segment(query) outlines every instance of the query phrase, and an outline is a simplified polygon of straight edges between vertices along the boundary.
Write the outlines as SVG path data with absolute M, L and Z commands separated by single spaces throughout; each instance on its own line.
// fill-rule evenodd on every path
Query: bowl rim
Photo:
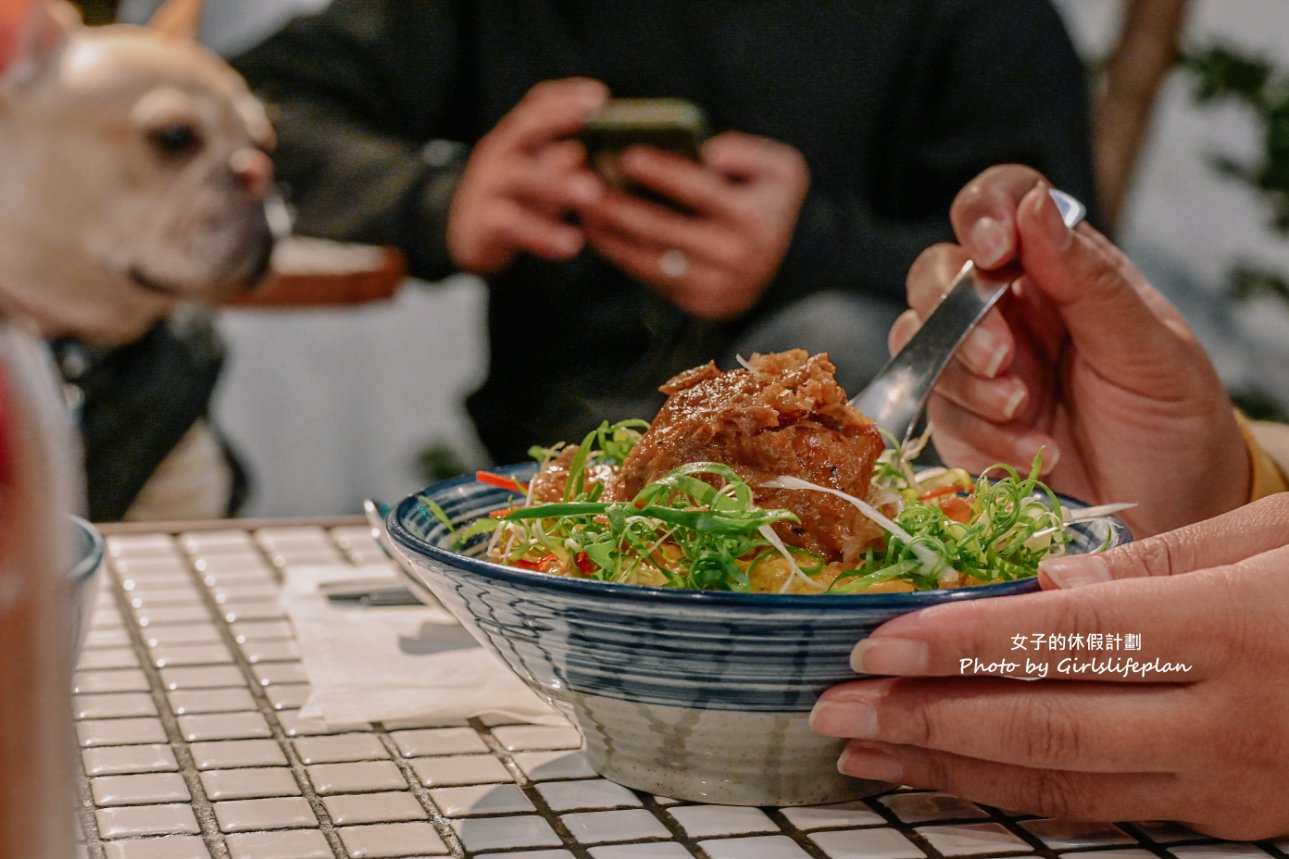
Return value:
M 78 556 L 70 571 L 70 577 L 73 584 L 77 585 L 91 578 L 101 565 L 105 556 L 105 541 L 100 531 L 85 518 L 69 513 L 66 518 L 70 521 L 74 528 L 88 540 L 89 546 L 89 551 L 83 555 Z
M 386 527 L 395 544 L 415 563 L 418 555 L 428 556 L 439 563 L 509 584 L 525 586 L 570 596 L 638 602 L 710 606 L 802 608 L 914 608 L 985 597 L 1025 593 L 1036 589 L 1037 577 L 960 588 L 902 592 L 835 594 L 776 594 L 757 592 L 689 590 L 576 578 L 514 568 L 443 548 L 418 537 L 402 524 L 403 516 L 412 511 L 421 496 L 449 491 L 478 482 L 472 474 L 465 475 L 431 484 L 403 499 L 391 509 L 386 519 Z M 1123 535 L 1117 545 L 1131 541 L 1132 531 L 1117 516 L 1107 515 L 1088 522 L 1106 520 Z M 521 463 L 488 469 L 494 473 L 509 475 L 535 467 L 536 463 Z M 1087 506 L 1084 502 L 1056 492 L 1063 505 Z

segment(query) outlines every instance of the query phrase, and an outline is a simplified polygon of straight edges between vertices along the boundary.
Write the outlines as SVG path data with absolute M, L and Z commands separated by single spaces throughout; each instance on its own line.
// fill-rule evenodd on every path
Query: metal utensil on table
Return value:
M 319 585 L 319 589 L 331 602 L 348 603 L 370 607 L 419 605 L 420 602 L 400 579 L 391 578 L 359 577 L 361 578 L 328 581 Z
M 365 578 L 329 582 L 320 587 L 329 600 L 336 602 L 350 602 L 375 607 L 384 606 L 415 605 L 424 603 L 400 578 L 389 579 Z M 411 574 L 406 568 L 406 562 L 398 553 L 389 537 L 385 522 L 390 510 L 390 506 L 368 498 L 363 500 L 363 510 L 373 537 L 385 555 L 396 564 L 404 575 Z
M 949 285 L 942 299 L 908 343 L 885 366 L 850 403 L 870 418 L 883 430 L 902 443 L 909 439 L 936 383 L 958 346 L 1019 276 L 1019 269 L 1013 264 L 994 272 L 979 272 L 969 260 Z M 1086 216 L 1086 207 L 1067 193 L 1052 189 L 1050 193 L 1068 227 L 1073 228 Z

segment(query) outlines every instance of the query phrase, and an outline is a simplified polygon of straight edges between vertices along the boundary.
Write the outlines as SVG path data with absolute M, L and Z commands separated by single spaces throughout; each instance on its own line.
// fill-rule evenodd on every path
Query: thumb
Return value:
M 1196 341 L 1175 310 L 1160 300 L 1134 265 L 1094 229 L 1086 225 L 1074 231 L 1066 226 L 1044 183 L 1039 183 L 1022 198 L 1016 213 L 1020 260 L 1028 281 L 1055 304 L 1080 355 L 1095 370 L 1129 389 L 1159 395 L 1161 382 L 1177 378 L 1178 369 L 1195 363 Z
M 1137 542 L 1129 543 L 1104 553 L 1068 556 L 1045 560 L 1040 564 L 1039 583 L 1045 589 L 1068 589 L 1128 578 L 1174 575 L 1236 563 L 1249 557 L 1282 547 L 1289 541 L 1289 495 L 1281 492 L 1219 516 Z

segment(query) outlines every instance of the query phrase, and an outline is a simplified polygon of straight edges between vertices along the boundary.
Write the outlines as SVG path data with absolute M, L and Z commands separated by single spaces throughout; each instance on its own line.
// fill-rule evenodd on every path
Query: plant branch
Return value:
M 1093 129 L 1094 166 L 1101 212 L 1105 227 L 1112 232 L 1118 224 L 1136 165 L 1150 123 L 1160 84 L 1175 62 L 1179 37 L 1185 21 L 1189 0 L 1126 0 L 1124 21 L 1117 44 L 1105 64 Z

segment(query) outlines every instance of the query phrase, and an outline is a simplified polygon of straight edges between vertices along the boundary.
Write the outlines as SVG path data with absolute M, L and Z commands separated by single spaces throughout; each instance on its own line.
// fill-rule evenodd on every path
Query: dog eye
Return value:
M 178 123 L 173 123 L 149 131 L 149 140 L 156 149 L 168 157 L 177 157 L 190 154 L 200 147 L 202 141 L 196 130 L 189 125 Z

